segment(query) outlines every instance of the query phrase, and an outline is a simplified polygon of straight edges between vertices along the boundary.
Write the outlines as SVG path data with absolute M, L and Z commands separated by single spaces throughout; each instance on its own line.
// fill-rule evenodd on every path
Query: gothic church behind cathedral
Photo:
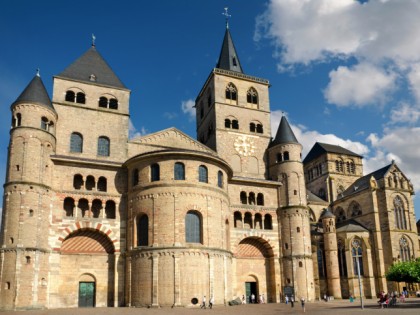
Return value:
M 419 244 L 412 198 L 415 190 L 395 162 L 363 177 L 362 157 L 339 146 L 317 143 L 302 162 L 302 149 L 286 118 L 282 118 L 275 138 L 270 133 L 269 81 L 244 73 L 227 27 L 217 66 L 210 73 L 196 99 L 197 141 L 174 127 L 132 139 L 128 138 L 130 92 L 113 72 L 94 46 L 54 78 L 52 101 L 39 76 L 35 77 L 11 106 L 12 121 L 4 195 L 0 256 L 0 309 L 56 308 L 84 306 L 191 306 L 204 295 L 215 298 L 215 304 L 224 304 L 236 297 L 264 294 L 268 302 L 279 302 L 286 293 L 312 301 L 326 294 L 342 299 L 350 295 L 372 297 L 379 291 L 396 289 L 393 283 L 387 283 L 384 274 L 392 262 L 419 258 Z M 357 282 L 357 264 L 362 278 L 362 293 Z

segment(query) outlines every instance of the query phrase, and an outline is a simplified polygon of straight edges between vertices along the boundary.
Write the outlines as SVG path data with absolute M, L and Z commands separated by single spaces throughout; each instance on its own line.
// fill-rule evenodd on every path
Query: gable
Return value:
M 155 133 L 135 138 L 129 141 L 128 146 L 128 157 L 130 158 L 136 155 L 146 153 L 158 151 L 177 150 L 183 150 L 203 152 L 212 155 L 217 156 L 217 153 L 201 143 L 175 128 L 170 128 Z

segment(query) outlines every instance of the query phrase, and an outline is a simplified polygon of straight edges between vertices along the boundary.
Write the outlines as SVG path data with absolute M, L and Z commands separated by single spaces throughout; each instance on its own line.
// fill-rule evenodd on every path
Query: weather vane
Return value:
M 228 7 L 226 7 L 224 8 L 225 12 L 221 14 L 224 15 L 226 18 L 226 26 L 227 30 L 229 27 L 229 23 L 228 25 L 229 18 L 232 16 L 228 14 Z
M 95 42 L 96 38 L 94 34 L 92 34 L 92 46 L 95 46 Z

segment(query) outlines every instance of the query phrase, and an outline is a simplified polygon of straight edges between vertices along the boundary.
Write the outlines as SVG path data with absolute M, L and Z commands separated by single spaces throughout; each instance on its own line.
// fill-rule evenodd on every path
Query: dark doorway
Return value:
M 94 307 L 95 305 L 95 282 L 79 282 L 79 307 Z
M 257 284 L 256 282 L 246 282 L 245 284 L 245 288 L 247 303 L 252 303 L 251 299 L 251 295 L 254 294 L 255 298 L 254 303 L 257 303 L 258 299 Z

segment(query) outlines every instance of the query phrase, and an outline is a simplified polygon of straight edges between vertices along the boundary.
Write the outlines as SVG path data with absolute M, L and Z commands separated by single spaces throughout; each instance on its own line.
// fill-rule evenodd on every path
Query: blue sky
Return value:
M 90 47 L 92 32 L 96 37 L 96 47 L 125 85 L 132 91 L 130 104 L 132 128 L 131 134 L 144 134 L 175 126 L 195 138 L 195 120 L 191 106 L 211 70 L 217 62 L 225 29 L 224 7 L 229 7 L 231 33 L 245 73 L 268 79 L 272 85 L 270 89 L 271 108 L 273 112 L 273 128 L 277 127 L 282 111 L 286 113 L 298 139 L 304 145 L 304 156 L 316 141 L 338 144 L 364 156 L 365 174 L 389 164 L 393 158 L 411 180 L 418 195 L 420 187 L 420 64 L 420 0 L 396 1 L 310 0 L 246 1 L 232 0 L 78 1 L 37 1 L 5 0 L 0 3 L 0 134 L 0 164 L 6 164 L 11 104 L 34 76 L 36 68 L 40 68 L 42 78 L 50 94 L 52 89 L 52 76 L 60 73 Z M 420 201 L 415 200 L 417 219 L 420 219 Z M 0 178 L 4 178 L 4 168 L 0 168 Z

